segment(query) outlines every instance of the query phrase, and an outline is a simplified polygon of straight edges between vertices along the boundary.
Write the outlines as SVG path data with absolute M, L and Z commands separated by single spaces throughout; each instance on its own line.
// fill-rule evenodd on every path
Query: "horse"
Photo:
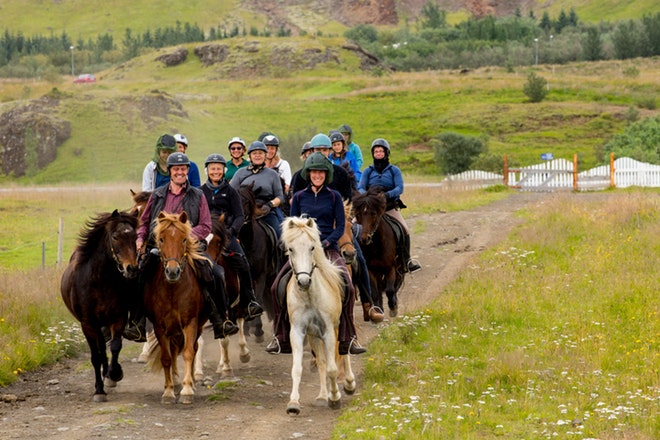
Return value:
M 352 205 L 350 201 L 344 201 L 344 209 L 346 221 L 343 234 L 339 239 L 337 243 L 341 255 L 347 267 L 351 270 L 351 267 L 356 257 L 356 250 L 353 241 L 354 237 L 352 227 L 351 219 Z
M 359 239 L 369 272 L 373 299 L 377 306 L 382 307 L 382 296 L 384 292 L 387 296 L 390 318 L 398 315 L 398 301 L 397 294 L 404 281 L 404 262 L 397 250 L 398 241 L 395 230 L 386 217 L 386 197 L 379 189 L 372 187 L 366 193 L 355 195 L 352 200 L 355 219 L 362 227 L 362 232 Z
M 272 321 L 274 317 L 270 287 L 276 278 L 279 268 L 279 262 L 281 258 L 281 251 L 271 228 L 258 218 L 264 214 L 262 210 L 257 204 L 252 185 L 239 187 L 238 191 L 242 202 L 245 219 L 244 223 L 239 234 L 239 239 L 244 250 L 249 263 L 254 286 L 255 296 L 266 312 Z M 253 320 L 245 323 L 245 333 L 249 334 L 249 326 L 253 326 L 256 342 L 262 342 L 264 338 L 263 323 L 260 316 Z
M 338 387 L 338 363 L 342 364 L 344 371 L 344 389 L 347 394 L 354 394 L 356 386 L 355 377 L 352 371 L 349 356 L 339 356 L 337 347 L 338 329 L 342 306 L 343 280 L 340 268 L 335 265 L 325 256 L 316 224 L 312 218 L 300 217 L 288 217 L 283 223 L 281 238 L 287 253 L 293 274 L 287 285 L 287 306 L 291 327 L 290 338 L 292 349 L 292 389 L 286 411 L 291 415 L 297 415 L 301 412 L 299 389 L 303 365 L 303 347 L 306 337 L 315 356 L 319 374 L 320 391 L 315 400 L 315 406 L 328 406 L 334 409 L 341 408 L 341 394 Z M 328 378 L 330 384 L 328 392 Z
M 150 349 L 148 362 L 153 371 L 164 370 L 165 382 L 161 403 L 171 404 L 176 402 L 173 377 L 178 380 L 177 356 L 182 352 L 185 368 L 179 400 L 182 404 L 192 404 L 194 399 L 193 363 L 198 347 L 197 343 L 209 314 L 204 301 L 204 296 L 197 277 L 195 260 L 207 260 L 200 251 L 198 243 L 191 234 L 192 229 L 185 211 L 179 214 L 160 213 L 153 231 L 161 262 L 154 270 L 147 269 L 144 293 L 144 299 L 147 316 L 153 323 L 155 336 L 159 343 Z
M 239 279 L 236 273 L 226 263 L 223 251 L 226 242 L 228 238 L 223 217 L 212 216 L 212 228 L 213 236 L 208 245 L 207 252 L 212 259 L 225 270 L 225 274 L 226 288 L 228 296 L 228 302 L 230 305 L 238 303 L 240 291 L 239 286 Z M 216 371 L 224 378 L 233 377 L 233 369 L 230 363 L 229 348 L 229 338 L 223 338 L 219 340 L 220 350 L 220 359 Z M 239 343 L 240 351 L 239 358 L 242 363 L 246 363 L 250 361 L 251 357 L 247 344 L 244 328 L 246 310 L 237 310 L 237 317 L 236 322 L 239 328 Z M 203 340 L 201 337 L 199 341 L 200 347 L 195 362 L 195 379 L 200 380 L 204 377 L 202 369 L 203 362 L 201 357 L 203 344 Z
M 95 389 L 93 402 L 106 402 L 108 398 L 103 386 L 114 387 L 123 377 L 123 371 L 118 359 L 122 346 L 122 335 L 131 301 L 138 296 L 138 286 L 136 277 L 138 273 L 137 252 L 135 244 L 138 221 L 135 216 L 115 210 L 111 213 L 102 213 L 86 222 L 77 245 L 72 254 L 69 263 L 62 276 L 60 288 L 62 298 L 67 308 L 80 323 L 91 353 L 91 360 L 95 374 Z M 111 359 L 109 364 L 106 349 L 106 343 L 103 332 L 104 327 L 109 331 Z
M 129 209 L 129 213 L 139 218 L 147 203 L 151 195 L 151 191 L 141 191 L 137 193 L 130 189 L 131 194 L 133 202 L 133 206 Z

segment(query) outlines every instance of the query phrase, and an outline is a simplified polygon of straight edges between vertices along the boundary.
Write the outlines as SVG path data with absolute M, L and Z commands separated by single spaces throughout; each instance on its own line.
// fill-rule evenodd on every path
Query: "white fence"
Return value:
M 600 190 L 612 187 L 624 188 L 632 186 L 651 187 L 660 187 L 660 165 L 656 165 L 637 161 L 630 158 L 625 157 L 614 160 L 608 165 L 600 166 L 587 171 L 577 172 L 577 161 L 575 157 L 573 162 L 563 159 L 557 159 L 535 165 L 514 169 L 505 167 L 505 175 L 490 172 L 470 170 L 459 174 L 448 176 L 442 183 L 452 187 L 463 188 L 483 188 L 499 184 L 528 191 L 584 190 Z

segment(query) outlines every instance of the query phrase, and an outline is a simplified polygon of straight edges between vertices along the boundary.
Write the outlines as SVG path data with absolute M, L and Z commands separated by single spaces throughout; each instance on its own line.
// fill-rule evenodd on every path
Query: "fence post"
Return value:
M 614 152 L 610 153 L 610 188 L 615 188 L 615 176 L 614 157 Z
M 504 185 L 508 187 L 509 183 L 508 168 L 508 156 L 506 155 L 504 155 L 503 159 L 503 164 L 504 168 L 503 172 L 504 180 Z
M 578 192 L 578 164 L 577 155 L 578 154 L 574 153 L 573 162 L 573 185 L 574 191 Z

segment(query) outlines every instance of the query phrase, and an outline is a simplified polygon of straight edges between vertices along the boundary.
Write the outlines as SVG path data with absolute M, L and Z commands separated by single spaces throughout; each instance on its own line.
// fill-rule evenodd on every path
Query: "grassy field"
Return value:
M 283 155 L 297 168 L 300 145 L 319 131 L 327 131 L 347 122 L 353 127 L 355 139 L 367 157 L 371 139 L 386 137 L 393 147 L 392 160 L 408 174 L 435 176 L 439 172 L 433 159 L 432 139 L 443 131 L 453 131 L 468 135 L 489 137 L 489 152 L 499 155 L 508 154 L 511 166 L 538 164 L 542 152 L 571 160 L 577 152 L 581 169 L 591 168 L 599 162 L 594 150 L 627 127 L 626 114 L 631 107 L 638 108 L 641 117 L 656 115 L 658 111 L 638 107 L 640 100 L 659 95 L 660 60 L 648 59 L 535 67 L 535 72 L 549 80 L 550 91 L 546 100 L 537 104 L 528 103 L 522 91 L 529 68 L 510 71 L 499 68 L 485 68 L 463 75 L 450 71 L 399 73 L 378 77 L 356 72 L 352 66 L 354 56 L 340 50 L 342 64 L 321 66 L 314 71 L 274 77 L 243 79 L 225 79 L 218 67 L 203 68 L 194 56 L 175 68 L 161 68 L 152 53 L 101 74 L 99 83 L 81 86 L 68 83 L 57 84 L 60 104 L 55 113 L 72 124 L 72 135 L 58 150 L 57 159 L 42 170 L 33 170 L 20 179 L 0 175 L 0 182 L 49 184 L 65 182 L 128 182 L 135 187 L 139 184 L 143 167 L 152 156 L 155 139 L 164 132 L 183 132 L 190 141 L 189 155 L 199 163 L 211 152 L 226 153 L 226 141 L 237 134 L 250 142 L 263 131 L 273 131 L 281 137 Z M 44 93 L 45 84 L 5 81 L 1 93 L 0 112 L 19 104 L 22 96 L 36 97 Z M 159 115 L 159 104 L 144 107 L 149 98 L 168 96 L 181 104 L 185 116 Z M 316 48 L 337 47 L 339 39 L 309 39 L 306 44 Z M 263 39 L 263 58 L 285 42 Z M 640 73 L 632 78 L 624 73 L 632 66 Z
M 332 438 L 380 439 L 385 438 L 483 439 L 512 438 L 656 439 L 660 437 L 660 341 L 657 256 L 660 249 L 660 198 L 657 191 L 631 191 L 611 193 L 597 201 L 585 201 L 578 195 L 557 196 L 538 211 L 526 213 L 527 222 L 500 246 L 485 253 L 426 309 L 400 318 L 370 343 L 370 351 L 380 355 L 369 358 L 361 394 L 342 415 Z

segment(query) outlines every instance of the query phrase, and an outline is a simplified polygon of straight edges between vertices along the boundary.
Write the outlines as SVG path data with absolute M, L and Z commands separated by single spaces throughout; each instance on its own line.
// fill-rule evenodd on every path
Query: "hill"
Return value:
M 175 25 L 175 23 L 196 23 L 207 31 L 211 27 L 257 29 L 269 28 L 275 30 L 283 27 L 291 30 L 293 35 L 304 33 L 314 34 L 320 31 L 325 35 L 341 35 L 346 28 L 360 24 L 391 26 L 411 24 L 418 19 L 427 0 L 372 0 L 356 2 L 347 2 L 339 0 L 226 0 L 174 0 L 144 1 L 114 0 L 110 2 L 99 0 L 66 0 L 54 1 L 32 0 L 5 0 L 0 7 L 0 31 L 21 32 L 25 35 L 58 35 L 65 31 L 75 40 L 85 40 L 108 32 L 120 41 L 127 27 L 138 32 Z M 563 10 L 567 12 L 573 8 L 581 20 L 596 23 L 600 21 L 635 18 L 657 11 L 657 4 L 652 0 L 590 0 L 576 3 L 568 0 L 436 0 L 441 9 L 448 12 L 450 21 L 463 19 L 470 14 L 504 16 L 513 14 L 517 8 L 526 16 L 531 12 L 539 19 L 545 11 L 555 18 Z

